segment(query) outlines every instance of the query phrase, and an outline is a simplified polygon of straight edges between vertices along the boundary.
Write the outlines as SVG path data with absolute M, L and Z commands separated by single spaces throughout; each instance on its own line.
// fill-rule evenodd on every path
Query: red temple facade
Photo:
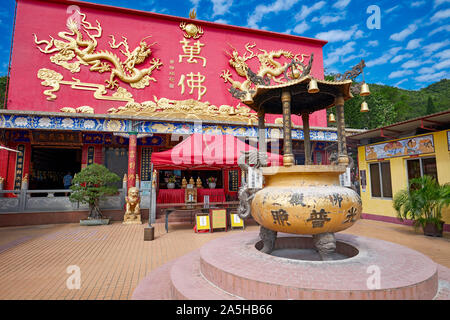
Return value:
M 91 163 L 101 163 L 122 177 L 126 174 L 128 187 L 151 180 L 151 153 L 171 149 L 184 138 L 194 133 L 232 135 L 249 144 L 256 145 L 258 134 L 256 114 L 237 99 L 235 94 L 249 87 L 248 69 L 263 80 L 272 83 L 282 82 L 287 73 L 287 65 L 293 61 L 304 66 L 313 58 L 311 75 L 319 80 L 324 78 L 322 49 L 326 41 L 153 13 L 75 1 L 17 0 L 16 13 L 6 106 L 6 110 L 0 110 L 0 139 L 3 146 L 23 152 L 0 151 L 0 182 L 3 190 L 20 190 L 26 180 L 28 190 L 35 190 L 33 195 L 39 195 L 38 190 L 62 189 L 63 176 L 69 171 L 72 175 Z M 327 127 L 326 110 L 321 110 L 310 115 L 311 137 L 314 163 L 329 163 L 327 147 L 337 140 L 336 129 Z M 282 142 L 281 116 L 266 114 L 268 152 L 280 153 Z M 214 174 L 228 199 L 235 197 L 240 183 L 238 167 L 224 169 Z M 302 121 L 300 115 L 292 115 L 294 153 L 297 164 L 304 162 Z M 200 177 L 205 184 L 209 173 L 187 172 L 184 167 L 183 172 L 172 172 L 179 180 L 183 177 Z M 160 171 L 158 188 L 165 188 L 167 172 Z M 15 198 L 18 194 L 3 192 L 3 199 Z

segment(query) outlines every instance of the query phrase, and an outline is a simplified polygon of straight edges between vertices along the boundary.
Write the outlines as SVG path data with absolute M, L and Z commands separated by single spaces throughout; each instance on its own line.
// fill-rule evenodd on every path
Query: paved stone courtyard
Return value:
M 170 225 L 169 234 L 165 232 L 163 223 L 155 223 L 155 241 L 143 241 L 144 225 L 124 225 L 118 221 L 106 226 L 98 226 L 82 227 L 77 224 L 66 224 L 0 228 L 0 299 L 91 299 L 95 300 L 112 299 L 129 300 L 139 282 L 150 272 L 170 261 L 194 250 L 213 239 L 235 233 L 258 230 L 258 226 L 249 226 L 243 231 L 239 229 L 210 233 L 195 233 L 189 225 Z M 419 230 L 415 231 L 412 227 L 370 220 L 360 220 L 352 227 L 342 232 L 389 241 L 414 249 L 428 256 L 437 263 L 450 269 L 450 234 L 445 232 L 443 238 L 424 237 Z M 66 271 L 69 266 L 79 266 L 81 274 L 81 289 L 68 289 L 66 283 L 71 274 Z

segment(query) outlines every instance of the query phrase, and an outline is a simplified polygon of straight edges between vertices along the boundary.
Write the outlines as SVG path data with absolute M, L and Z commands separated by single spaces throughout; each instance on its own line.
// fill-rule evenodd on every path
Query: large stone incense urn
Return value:
M 265 180 L 265 187 L 256 193 L 251 203 L 251 213 L 254 219 L 263 227 L 278 232 L 307 235 L 339 232 L 352 226 L 356 220 L 360 218 L 362 209 L 361 200 L 357 193 L 351 189 L 340 186 L 339 175 L 345 172 L 345 167 L 332 165 L 307 165 L 303 166 L 277 167 L 267 167 L 262 169 Z
M 255 90 L 246 94 L 243 102 L 258 113 L 259 151 L 262 156 L 266 153 L 265 130 L 264 116 L 266 112 L 283 115 L 283 166 L 267 167 L 264 159 L 259 159 L 256 166 L 261 167 L 265 185 L 259 190 L 249 188 L 248 192 L 240 192 L 249 204 L 241 217 L 250 212 L 260 226 L 260 236 L 264 245 L 260 251 L 270 254 L 275 247 L 278 232 L 312 236 L 313 243 L 322 260 L 332 260 L 336 258 L 336 242 L 335 233 L 350 227 L 360 218 L 362 210 L 361 200 L 357 193 L 351 189 L 340 186 L 339 175 L 344 173 L 349 162 L 346 147 L 344 112 L 344 102 L 352 97 L 350 90 L 352 80 L 330 81 L 316 79 L 309 74 L 312 61 L 312 56 L 308 67 L 304 66 L 302 77 L 289 79 L 283 84 L 268 85 L 260 83 L 256 85 Z M 312 165 L 309 119 L 310 113 L 335 106 L 337 111 L 337 161 L 331 165 Z M 295 165 L 292 147 L 291 113 L 301 115 L 303 124 L 305 165 Z

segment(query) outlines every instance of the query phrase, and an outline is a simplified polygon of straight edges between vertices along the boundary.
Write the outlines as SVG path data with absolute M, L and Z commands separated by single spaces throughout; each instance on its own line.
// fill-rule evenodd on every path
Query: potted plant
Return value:
M 167 188 L 170 189 L 174 189 L 175 187 L 176 177 L 174 175 L 170 175 L 172 176 L 169 176 L 167 184 Z
M 99 202 L 101 198 L 107 195 L 112 195 L 117 193 L 118 189 L 116 186 L 112 186 L 111 183 L 120 181 L 119 176 L 112 172 L 102 165 L 96 164 L 91 164 L 84 168 L 78 173 L 77 173 L 73 179 L 71 188 L 73 191 L 68 199 L 73 202 L 77 201 L 89 205 L 89 214 L 87 220 L 80 220 L 80 225 L 91 225 L 108 224 L 110 219 L 104 219 L 99 208 Z
M 393 206 L 400 220 L 409 219 L 413 220 L 415 228 L 422 226 L 424 234 L 430 236 L 442 236 L 444 221 L 442 221 L 442 209 L 450 204 L 450 184 L 439 185 L 433 177 L 425 175 L 423 177 L 412 179 L 409 184 L 409 188 L 398 192 L 394 195 Z
M 216 187 L 216 183 L 217 179 L 214 177 L 209 177 L 207 180 L 208 184 L 210 189 L 214 189 Z

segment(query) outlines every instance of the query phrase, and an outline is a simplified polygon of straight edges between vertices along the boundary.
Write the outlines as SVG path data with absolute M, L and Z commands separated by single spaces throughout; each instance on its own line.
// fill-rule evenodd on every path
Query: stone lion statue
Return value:
M 139 188 L 133 187 L 128 190 L 128 195 L 126 198 L 126 211 L 124 217 L 124 223 L 141 223 L 140 206 Z

